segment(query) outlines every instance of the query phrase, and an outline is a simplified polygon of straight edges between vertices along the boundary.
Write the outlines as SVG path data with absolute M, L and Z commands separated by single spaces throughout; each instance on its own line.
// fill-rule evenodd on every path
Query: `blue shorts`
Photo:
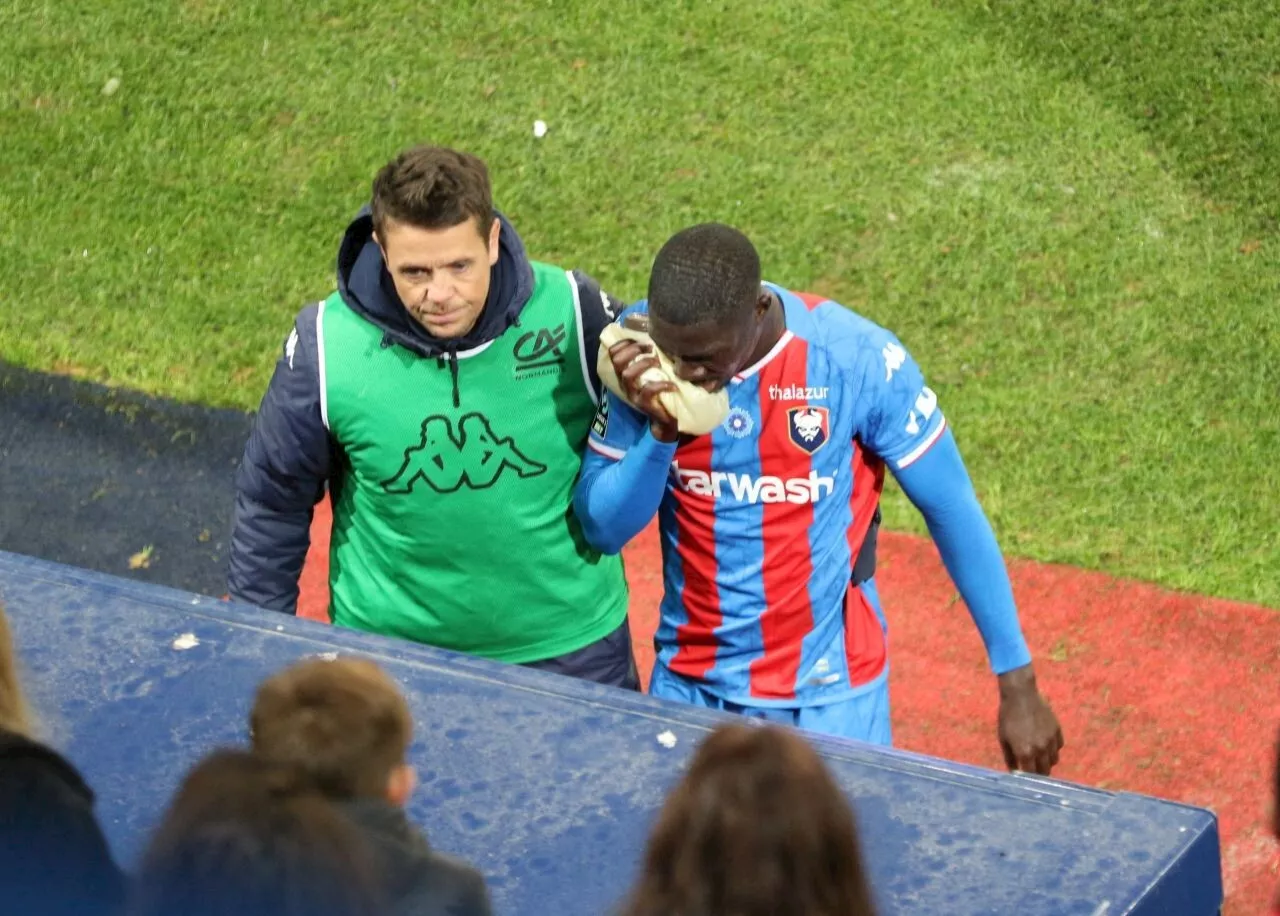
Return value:
M 885 746 L 892 746 L 892 738 L 887 669 L 877 682 L 847 699 L 826 704 L 794 708 L 751 706 L 726 701 L 710 693 L 696 683 L 672 672 L 658 662 L 653 669 L 649 692 L 652 696 L 701 707 L 721 710 L 815 732 Z

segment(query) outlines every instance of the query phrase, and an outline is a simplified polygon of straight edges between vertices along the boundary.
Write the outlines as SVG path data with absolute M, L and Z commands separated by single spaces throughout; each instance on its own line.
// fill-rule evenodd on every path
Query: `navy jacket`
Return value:
M 93 810 L 94 795 L 69 761 L 44 745 L 0 728 L 0 909 L 7 913 L 42 914 L 49 916 L 103 916 L 119 911 L 125 900 L 126 880 L 115 863 Z
M 482 875 L 468 864 L 433 850 L 423 834 L 410 823 L 402 810 L 388 803 L 374 800 L 354 800 L 340 806 L 346 815 L 362 832 L 369 844 L 390 902 L 392 916 L 491 916 L 490 898 Z
M 302 309 L 287 339 L 262 402 L 237 475 L 227 591 L 234 600 L 289 613 L 296 612 L 298 581 L 309 547 L 312 512 L 330 482 L 340 486 L 343 443 L 333 440 L 322 421 L 316 320 L 317 304 Z M 366 206 L 349 226 L 338 252 L 338 288 L 346 304 L 383 332 L 383 347 L 400 346 L 452 373 L 457 386 L 457 353 L 497 338 L 517 323 L 533 291 L 533 272 L 521 238 L 501 214 L 500 255 L 492 270 L 489 295 L 476 326 L 464 337 L 447 341 L 434 338 L 403 308 L 373 237 L 372 217 Z M 603 292 L 591 277 L 575 271 L 587 354 L 597 351 L 600 331 L 619 313 L 622 304 Z M 592 389 L 600 395 L 593 360 L 588 360 Z

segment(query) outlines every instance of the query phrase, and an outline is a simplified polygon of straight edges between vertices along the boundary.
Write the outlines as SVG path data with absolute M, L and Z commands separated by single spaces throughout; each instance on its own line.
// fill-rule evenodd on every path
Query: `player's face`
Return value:
M 500 224 L 496 219 L 487 233 L 482 234 L 474 217 L 447 229 L 426 229 L 390 220 L 380 234 L 375 235 L 399 298 L 411 315 L 434 337 L 444 339 L 462 337 L 474 327 L 484 307 L 490 284 L 490 270 L 498 257 Z
M 725 387 L 734 376 L 746 366 L 759 341 L 761 328 L 760 315 L 756 309 L 743 309 L 743 320 L 730 325 L 707 322 L 691 325 L 668 324 L 650 313 L 650 335 L 657 347 L 670 357 L 680 378 L 710 391 L 716 391 Z

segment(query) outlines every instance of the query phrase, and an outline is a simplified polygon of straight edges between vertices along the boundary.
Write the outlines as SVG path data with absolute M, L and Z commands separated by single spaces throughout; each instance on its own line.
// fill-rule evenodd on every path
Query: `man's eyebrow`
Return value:
M 419 270 L 425 270 L 429 271 L 437 269 L 438 266 L 454 266 L 468 264 L 474 262 L 474 258 L 470 256 L 464 256 L 443 261 L 438 265 L 426 263 L 410 262 L 401 265 L 396 269 L 400 271 Z

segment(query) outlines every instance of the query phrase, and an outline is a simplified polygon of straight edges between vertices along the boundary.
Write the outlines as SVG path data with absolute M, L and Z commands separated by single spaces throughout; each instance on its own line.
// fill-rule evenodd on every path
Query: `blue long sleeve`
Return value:
M 658 442 L 647 429 L 619 460 L 610 458 L 588 448 L 574 496 L 574 508 L 589 543 L 605 554 L 616 554 L 629 541 L 644 529 L 657 512 L 665 493 L 666 479 L 677 445 Z
M 894 474 L 905 493 L 922 514 L 946 568 L 970 612 L 984 642 L 993 671 L 998 675 L 1028 664 L 1032 660 L 1022 632 L 1007 571 L 993 531 L 979 503 L 952 433 L 949 429 L 916 462 Z

